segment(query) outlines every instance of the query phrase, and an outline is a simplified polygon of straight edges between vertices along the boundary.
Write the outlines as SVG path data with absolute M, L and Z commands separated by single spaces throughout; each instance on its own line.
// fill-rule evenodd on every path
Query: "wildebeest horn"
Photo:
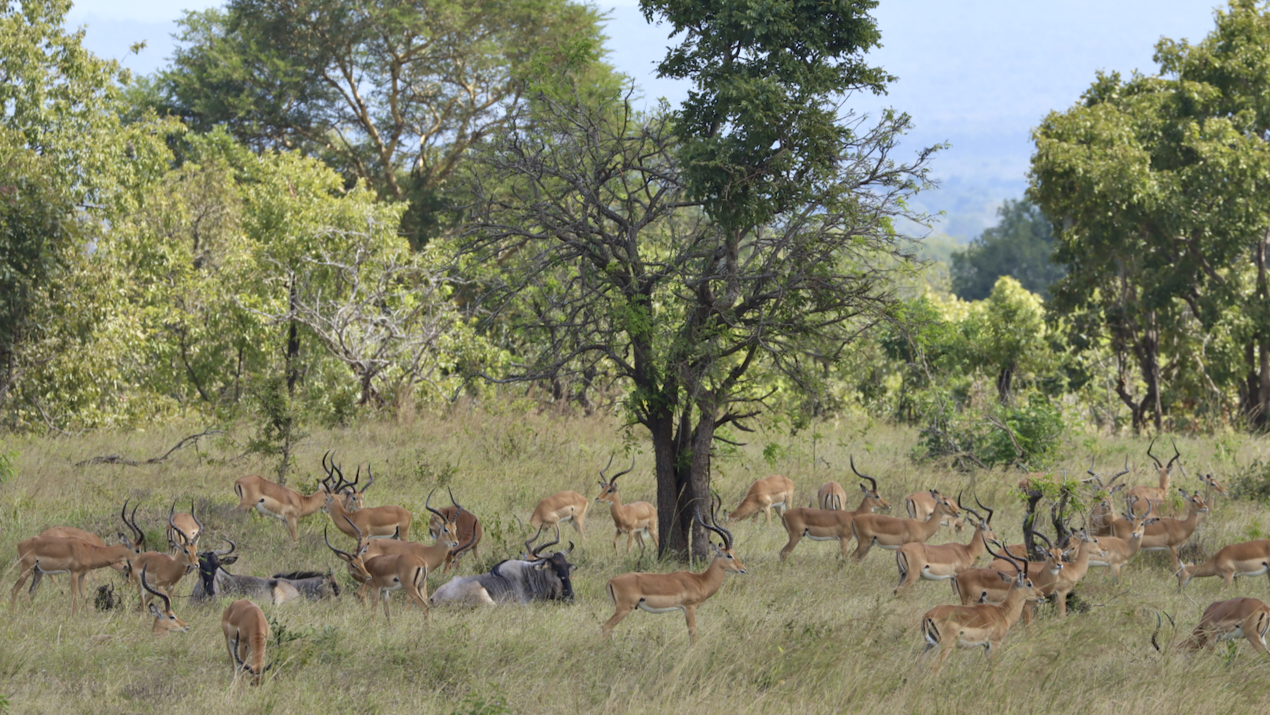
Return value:
M 559 536 L 557 532 L 556 538 L 550 542 L 546 542 L 537 546 L 530 552 L 531 560 L 541 559 L 545 558 L 539 554 L 545 548 L 559 543 Z M 473 530 L 473 539 L 475 534 L 475 530 Z
M 871 485 L 871 491 L 877 494 L 877 483 L 875 479 L 859 472 L 854 465 L 853 456 L 852 454 L 849 458 L 851 468 L 854 473 L 858 476 L 869 481 Z
M 232 553 L 236 550 L 236 544 L 231 540 L 223 536 L 222 535 L 222 540 L 230 544 L 231 549 L 227 550 L 217 550 L 213 549 L 212 553 L 216 554 L 218 556 L 226 556 Z
M 541 534 L 542 529 L 542 525 L 540 525 L 537 532 L 533 537 L 529 539 L 524 542 L 526 556 L 532 555 L 532 548 L 531 544 L 538 539 Z

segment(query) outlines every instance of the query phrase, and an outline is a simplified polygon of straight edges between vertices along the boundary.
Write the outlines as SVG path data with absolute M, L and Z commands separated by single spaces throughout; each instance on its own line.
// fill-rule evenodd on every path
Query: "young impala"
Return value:
M 656 509 L 649 502 L 639 501 L 627 504 L 622 503 L 616 482 L 619 477 L 630 472 L 634 465 L 634 458 L 631 467 L 606 479 L 605 473 L 612 463 L 612 456 L 607 467 L 601 471 L 599 483 L 602 490 L 596 498 L 597 503 L 608 502 L 612 505 L 611 512 L 616 531 L 613 544 L 615 552 L 620 535 L 626 534 L 628 538 L 626 553 L 629 554 L 633 540 L 637 540 L 642 551 L 644 547 L 644 534 L 650 536 L 655 547 L 659 549 L 658 518 Z
M 1230 586 L 1233 580 L 1241 576 L 1251 576 L 1270 575 L 1270 540 L 1263 539 L 1229 545 L 1221 549 L 1206 562 L 1199 565 L 1192 563 L 1178 570 L 1179 589 L 1184 588 L 1192 578 L 1218 576 L 1223 577 L 1223 589 Z
M 785 511 L 782 515 L 782 522 L 787 532 L 788 542 L 779 554 L 783 561 L 804 537 L 816 541 L 838 541 L 840 546 L 840 557 L 845 559 L 851 536 L 851 523 L 856 516 L 879 510 L 889 510 L 892 506 L 882 498 L 878 492 L 876 480 L 871 477 L 863 477 L 871 483 L 869 487 L 858 484 L 864 496 L 859 506 L 854 511 L 850 511 L 804 508 L 796 508 Z
M 958 573 L 972 567 L 985 552 L 988 542 L 997 538 L 991 527 L 993 510 L 981 504 L 976 497 L 976 503 L 988 513 L 986 519 L 968 507 L 963 507 L 965 511 L 974 516 L 978 522 L 969 544 L 965 545 L 954 543 L 933 546 L 922 543 L 906 543 L 896 551 L 896 562 L 899 573 L 899 582 L 893 593 L 899 596 L 919 580 L 945 580 L 954 578 Z
M 792 507 L 795 489 L 792 480 L 780 475 L 774 475 L 755 481 L 749 488 L 746 495 L 734 511 L 724 513 L 725 522 L 745 519 L 756 515 L 761 509 L 766 517 L 766 523 L 770 524 L 772 507 L 779 507 L 782 512 Z
M 262 610 L 250 600 L 240 599 L 231 603 L 222 614 L 222 627 L 234 672 L 235 681 L 242 671 L 250 675 L 253 685 L 259 685 L 262 674 L 267 668 L 265 664 L 266 646 L 270 633 L 268 622 Z
M 557 541 L 559 539 L 560 523 L 570 522 L 581 537 L 585 539 L 585 518 L 589 502 L 585 496 L 573 491 L 562 491 L 542 499 L 537 505 L 529 520 L 530 528 L 555 527 Z
M 857 563 L 863 559 L 874 545 L 890 550 L 895 550 L 904 544 L 916 542 L 923 543 L 933 536 L 940 524 L 942 517 L 946 516 L 955 517 L 960 515 L 960 508 L 932 489 L 931 495 L 937 499 L 936 508 L 926 520 L 922 521 L 876 514 L 860 514 L 852 520 L 851 529 L 858 546 L 852 556 Z
M 998 649 L 1011 628 L 1018 622 L 1026 602 L 1043 600 L 1043 595 L 1037 590 L 1029 576 L 1027 562 L 1013 558 L 1006 553 L 989 552 L 995 556 L 1008 559 L 1017 571 L 1013 577 L 997 572 L 998 579 L 1009 584 L 1009 592 L 1003 602 L 968 605 L 942 605 L 928 611 L 922 618 L 921 627 L 926 646 L 924 653 L 936 647 L 940 649 L 933 666 L 933 672 L 938 673 L 943 663 L 955 647 L 984 647 L 986 658 L 990 660 L 994 649 Z
M 637 608 L 652 613 L 664 613 L 677 610 L 684 611 L 691 643 L 695 645 L 696 635 L 695 611 L 697 607 L 716 593 L 722 585 L 725 572 L 745 574 L 745 568 L 733 551 L 732 533 L 717 523 L 718 498 L 716 494 L 711 506 L 712 524 L 707 524 L 702 520 L 698 509 L 694 515 L 697 522 L 720 537 L 722 541 L 721 545 L 709 544 L 714 556 L 706 570 L 700 573 L 685 571 L 669 573 L 628 573 L 617 576 L 608 582 L 607 592 L 615 607 L 615 614 L 601 626 L 603 634 L 608 637 L 616 625 Z

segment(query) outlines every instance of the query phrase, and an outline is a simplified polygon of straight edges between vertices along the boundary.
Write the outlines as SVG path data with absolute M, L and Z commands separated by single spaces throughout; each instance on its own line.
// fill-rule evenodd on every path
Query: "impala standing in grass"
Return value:
M 122 533 L 118 534 L 121 543 L 113 546 L 101 545 L 79 538 L 39 536 L 20 542 L 17 547 L 19 576 L 11 592 L 10 610 L 14 607 L 18 593 L 29 577 L 35 577 L 32 592 L 42 575 L 66 573 L 70 580 L 72 600 L 72 617 L 76 614 L 79 601 L 83 599 L 84 583 L 87 573 L 100 568 L 111 567 L 124 570 L 144 543 L 144 535 L 125 519 L 125 523 L 133 530 L 134 539 L 130 541 Z
M 1234 579 L 1243 576 L 1270 576 L 1270 540 L 1263 539 L 1233 544 L 1223 547 L 1206 562 L 1198 565 L 1192 563 L 1178 570 L 1179 589 L 1184 588 L 1192 578 L 1218 576 L 1223 577 L 1223 589 L 1230 586 Z
M 1177 550 L 1188 541 L 1198 526 L 1202 514 L 1208 513 L 1208 506 L 1198 492 L 1188 495 L 1185 491 L 1178 489 L 1187 503 L 1188 514 L 1186 519 L 1161 518 L 1145 527 L 1140 549 L 1144 551 L 1169 551 L 1172 560 L 1174 573 L 1182 566 Z M 1123 520 L 1112 523 L 1117 535 L 1120 539 L 1128 536 L 1123 527 Z
M 328 512 L 337 528 L 350 537 L 358 540 L 363 533 L 369 538 L 386 537 L 408 540 L 412 518 L 411 513 L 402 507 L 393 505 L 364 508 L 352 512 L 347 509 L 343 492 L 344 488 L 357 483 L 345 481 L 342 471 L 332 459 L 328 468 L 325 457 L 322 464 L 329 477 L 322 482 L 325 495 L 325 505 L 323 509 Z M 356 477 L 360 478 L 360 467 Z M 357 531 L 350 527 L 356 525 Z
M 265 479 L 257 475 L 248 475 L 235 481 L 234 490 L 240 500 L 238 509 L 244 511 L 254 508 L 262 515 L 278 519 L 286 524 L 287 531 L 293 542 L 298 542 L 298 523 L 300 519 L 311 515 L 322 509 L 326 502 L 326 493 L 322 488 L 306 497 L 297 491 Z
M 585 516 L 590 502 L 585 496 L 573 491 L 562 491 L 542 499 L 537 505 L 529 521 L 530 527 L 540 530 L 544 527 L 555 527 L 557 542 L 560 537 L 560 523 L 570 522 L 581 537 L 585 539 Z
M 653 613 L 664 613 L 679 610 L 685 614 L 691 643 L 695 644 L 696 636 L 695 612 L 697 607 L 716 593 L 722 585 L 725 572 L 744 574 L 745 568 L 733 551 L 733 538 L 731 533 L 717 523 L 717 504 L 711 503 L 712 524 L 707 524 L 702 520 L 698 509 L 694 517 L 702 526 L 718 535 L 723 542 L 718 545 L 709 543 L 714 556 L 704 572 L 681 571 L 670 573 L 627 573 L 611 579 L 607 586 L 607 592 L 616 609 L 614 615 L 602 625 L 602 633 L 608 637 L 615 626 L 636 608 Z
M 847 497 L 846 492 L 842 485 L 835 481 L 830 481 L 822 485 L 819 489 L 813 507 L 823 510 L 845 510 Z
M 168 553 L 174 555 L 182 549 L 182 543 L 178 541 L 176 531 L 181 530 L 190 545 L 197 549 L 197 544 L 203 530 L 202 524 L 195 514 L 194 502 L 191 498 L 191 509 L 189 513 L 174 513 L 175 501 L 170 509 L 169 524 L 166 533 L 168 544 Z
M 440 530 L 444 524 L 452 522 L 457 526 L 456 540 L 463 543 L 472 542 L 470 549 L 475 559 L 479 557 L 479 546 L 483 533 L 479 519 L 470 511 L 461 507 L 457 502 L 451 489 L 448 491 L 453 505 L 439 508 L 430 515 L 428 531 L 430 537 L 435 539 L 439 537 Z M 446 571 L 448 572 L 455 561 L 447 562 Z
M 988 513 L 987 519 L 968 507 L 963 507 L 965 511 L 976 517 L 977 523 L 969 544 L 965 545 L 953 543 L 932 546 L 924 543 L 906 543 L 896 551 L 896 561 L 900 580 L 893 594 L 900 595 L 919 580 L 950 580 L 960 572 L 973 567 L 986 550 L 987 542 L 997 538 L 991 527 L 993 510 L 983 505 L 976 499 L 976 503 Z
M 1104 552 L 1103 556 L 1090 560 L 1090 566 L 1108 567 L 1117 582 L 1122 569 L 1126 563 L 1138 553 L 1141 547 L 1146 525 L 1155 521 L 1155 519 L 1148 519 L 1149 505 L 1141 515 L 1135 514 L 1132 510 L 1113 523 L 1124 522 L 1128 528 L 1128 538 L 1099 535 L 1098 540 Z
M 933 489 L 930 494 L 937 499 L 936 508 L 926 520 L 922 521 L 876 514 L 861 514 L 852 519 L 851 530 L 857 544 L 853 557 L 858 564 L 874 545 L 890 550 L 895 550 L 907 543 L 923 543 L 933 536 L 940 524 L 942 517 L 946 516 L 955 517 L 961 515 L 958 507 Z
M 851 523 L 856 516 L 880 510 L 889 510 L 892 506 L 879 495 L 876 481 L 872 477 L 864 476 L 871 486 L 859 485 L 864 496 L 859 506 L 853 511 L 804 508 L 796 508 L 785 511 L 782 515 L 782 522 L 787 532 L 788 542 L 779 554 L 783 561 L 804 537 L 816 541 L 838 541 L 840 545 L 840 556 L 845 559 L 851 537 Z
M 1140 498 L 1148 500 L 1151 504 L 1150 516 L 1161 516 L 1161 510 L 1165 508 L 1165 503 L 1169 496 L 1171 487 L 1171 470 L 1180 457 L 1180 453 L 1174 441 L 1175 454 L 1165 465 L 1151 453 L 1152 448 L 1157 438 L 1153 438 L 1148 448 L 1148 456 L 1155 462 L 1159 486 L 1155 487 L 1141 485 L 1130 487 L 1127 496 L 1132 501 Z
M 637 540 L 642 552 L 644 548 L 644 534 L 650 536 L 655 547 L 659 549 L 658 522 L 658 513 L 650 502 L 640 501 L 627 504 L 622 503 L 616 482 L 619 477 L 628 473 L 634 468 L 634 458 L 630 468 L 614 475 L 606 480 L 605 473 L 613 461 L 610 457 L 609 465 L 601 471 L 599 483 L 602 489 L 596 500 L 598 504 L 606 501 L 611 504 L 611 512 L 616 531 L 613 544 L 615 552 L 621 535 L 626 534 L 628 538 L 626 553 L 629 554 L 633 540 Z

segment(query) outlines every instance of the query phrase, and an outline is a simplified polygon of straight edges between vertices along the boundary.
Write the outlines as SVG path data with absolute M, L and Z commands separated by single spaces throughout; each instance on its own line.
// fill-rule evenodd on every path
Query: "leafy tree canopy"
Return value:
M 998 210 L 999 222 L 997 226 L 986 229 L 964 250 L 952 254 L 952 291 L 965 300 L 981 300 L 987 297 L 1000 277 L 1007 276 L 1014 278 L 1028 291 L 1046 296 L 1050 285 L 1064 275 L 1064 268 L 1052 260 L 1056 244 L 1050 222 L 1037 207 L 1026 200 L 1006 200 Z

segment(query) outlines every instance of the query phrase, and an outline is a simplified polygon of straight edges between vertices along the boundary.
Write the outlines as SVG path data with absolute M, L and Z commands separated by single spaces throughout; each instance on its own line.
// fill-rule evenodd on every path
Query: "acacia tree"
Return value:
M 493 318 L 530 337 L 507 380 L 544 379 L 601 365 L 629 381 L 627 405 L 634 420 L 649 430 L 655 454 L 662 553 L 687 554 L 694 510 L 709 499 L 711 449 L 722 425 L 746 429 L 745 421 L 759 414 L 775 373 L 782 373 L 796 389 L 815 390 L 821 369 L 881 317 L 889 301 L 889 278 L 909 256 L 890 220 L 906 213 L 901 200 L 924 184 L 926 151 L 912 164 L 897 164 L 892 157 L 908 117 L 888 113 L 875 127 L 857 133 L 858 123 L 832 129 L 831 156 L 810 156 L 797 182 L 790 173 L 773 177 L 783 188 L 755 183 L 741 192 L 757 198 L 747 206 L 693 191 L 693 167 L 705 154 L 681 141 L 682 116 L 640 116 L 618 95 L 593 103 L 543 94 L 536 97 L 535 111 L 511 123 L 481 158 L 474 188 L 479 204 L 464 249 L 502 269 L 485 299 Z M 692 538 L 694 556 L 708 555 L 704 532 Z M 729 219 L 725 224 L 709 213 L 714 208 Z

